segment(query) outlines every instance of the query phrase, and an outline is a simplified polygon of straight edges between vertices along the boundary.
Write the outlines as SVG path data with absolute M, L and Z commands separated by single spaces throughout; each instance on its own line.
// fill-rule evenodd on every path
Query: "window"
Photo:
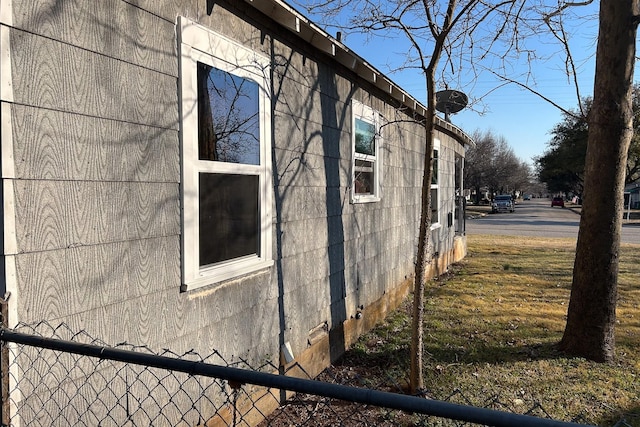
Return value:
M 181 105 L 183 234 L 182 241 L 183 290 L 192 289 L 240 276 L 272 265 L 271 244 L 271 161 L 270 156 L 271 116 L 269 99 L 268 60 L 249 50 L 180 16 L 178 23 L 180 39 L 180 59 Z
M 440 145 L 440 141 L 436 139 L 434 140 L 433 157 L 432 175 L 431 184 L 431 223 L 432 229 L 440 225 L 439 210 L 440 197 L 439 182 L 439 169 L 438 165 Z
M 352 203 L 380 201 L 380 164 L 382 137 L 380 132 L 381 126 L 381 115 L 369 107 L 356 101 L 352 103 L 353 118 L 352 127 L 353 131 L 352 136 Z
M 465 202 L 466 204 L 465 193 L 463 184 L 464 172 L 464 157 L 460 154 L 456 152 L 455 157 L 455 207 L 454 211 L 455 219 L 455 231 L 456 235 L 465 235 Z

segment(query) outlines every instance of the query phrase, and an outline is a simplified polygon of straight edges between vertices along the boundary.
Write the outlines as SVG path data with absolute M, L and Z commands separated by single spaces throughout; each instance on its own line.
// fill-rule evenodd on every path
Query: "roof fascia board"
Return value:
M 390 95 L 402 105 L 412 110 L 420 116 L 426 117 L 427 108 L 425 106 L 361 57 L 349 49 L 346 45 L 334 38 L 282 0 L 243 0 L 292 32 L 321 51 L 330 55 L 342 65 L 354 71 L 361 77 Z M 470 137 L 458 127 L 437 116 L 435 125 L 458 137 L 464 145 L 475 145 Z

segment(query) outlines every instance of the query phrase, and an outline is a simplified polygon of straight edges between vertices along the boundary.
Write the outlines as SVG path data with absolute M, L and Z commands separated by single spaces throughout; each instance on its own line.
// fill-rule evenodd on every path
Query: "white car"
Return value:
M 505 212 L 515 212 L 515 205 L 512 196 L 507 194 L 508 195 L 497 195 L 492 203 L 492 213 Z

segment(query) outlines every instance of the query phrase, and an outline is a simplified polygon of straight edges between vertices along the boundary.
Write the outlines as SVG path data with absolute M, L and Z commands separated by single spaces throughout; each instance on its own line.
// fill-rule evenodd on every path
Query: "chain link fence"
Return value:
M 330 367 L 312 382 L 300 366 L 295 365 L 282 375 L 273 375 L 280 368 L 269 361 L 254 367 L 244 360 L 228 361 L 217 350 L 204 356 L 196 352 L 175 353 L 169 350 L 155 352 L 147 347 L 125 343 L 109 346 L 84 331 L 75 332 L 65 324 L 54 326 L 43 322 L 33 325 L 20 325 L 12 330 L 2 329 L 2 426 L 13 426 L 311 426 L 408 426 L 467 425 L 471 422 L 488 425 L 566 426 L 585 422 L 580 416 L 566 423 L 552 420 L 539 402 L 522 402 L 516 407 L 497 396 L 490 396 L 480 402 L 470 400 L 461 390 L 456 390 L 439 401 L 403 395 L 401 386 L 387 379 L 377 384 L 361 376 Z M 623 419 L 616 426 L 633 426 L 635 421 Z M 385 392 L 374 390 L 381 387 Z

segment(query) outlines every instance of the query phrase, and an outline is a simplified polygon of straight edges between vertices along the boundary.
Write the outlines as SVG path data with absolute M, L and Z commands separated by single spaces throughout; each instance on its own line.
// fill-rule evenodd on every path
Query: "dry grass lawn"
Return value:
M 616 362 L 607 365 L 565 356 L 555 348 L 563 333 L 572 275 L 575 239 L 545 239 L 502 236 L 468 236 L 469 255 L 447 274 L 430 282 L 427 292 L 425 335 L 425 373 L 427 394 L 442 400 L 458 389 L 463 403 L 518 411 L 519 405 L 525 413 L 535 401 L 540 404 L 539 415 L 567 421 L 575 420 L 601 425 L 612 425 L 625 415 L 626 425 L 640 425 L 640 261 L 640 245 L 623 245 L 621 253 L 616 338 Z M 381 325 L 361 339 L 347 354 L 340 365 L 348 367 L 364 367 L 363 371 L 396 383 L 406 383 L 410 326 L 409 301 Z

